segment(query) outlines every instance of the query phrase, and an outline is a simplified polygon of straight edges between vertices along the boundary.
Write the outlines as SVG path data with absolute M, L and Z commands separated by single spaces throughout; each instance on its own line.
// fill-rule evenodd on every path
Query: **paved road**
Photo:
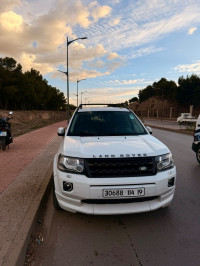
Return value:
M 175 121 L 165 120 L 161 120 L 163 121 L 156 119 L 146 119 L 145 117 L 144 122 L 144 123 L 149 125 L 161 127 L 166 128 L 175 129 L 173 130 L 185 129 L 190 126 L 184 125 L 180 125 Z
M 168 145 L 174 156 L 177 167 L 177 187 L 175 197 L 173 203 L 167 208 L 147 213 L 131 215 L 95 216 L 80 214 L 75 214 L 63 211 L 54 211 L 52 204 L 52 197 L 50 196 L 39 217 L 43 222 L 36 229 L 44 238 L 44 242 L 39 245 L 34 244 L 34 260 L 31 265 L 68 265 L 72 266 L 83 265 L 96 265 L 101 266 L 120 265 L 167 266 L 165 265 L 175 266 L 179 265 L 184 266 L 195 266 L 200 265 L 200 232 L 199 228 L 200 220 L 200 174 L 200 165 L 198 165 L 194 154 L 191 149 L 192 136 L 162 130 L 154 129 L 152 134 Z

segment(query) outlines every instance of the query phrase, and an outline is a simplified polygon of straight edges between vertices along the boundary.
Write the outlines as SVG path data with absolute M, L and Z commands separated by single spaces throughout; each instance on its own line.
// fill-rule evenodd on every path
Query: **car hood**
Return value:
M 155 156 L 168 153 L 169 149 L 161 142 L 159 140 L 148 134 L 148 135 L 132 136 L 128 136 L 96 137 L 76 137 L 66 136 L 63 140 L 63 142 L 60 148 L 60 153 L 66 156 L 82 158 L 109 158 L 117 157 L 115 158 L 126 157 L 138 157 Z

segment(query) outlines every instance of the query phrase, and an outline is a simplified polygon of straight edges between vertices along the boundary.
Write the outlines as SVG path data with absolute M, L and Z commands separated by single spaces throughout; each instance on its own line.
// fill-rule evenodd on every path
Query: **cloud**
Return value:
M 0 23 L 3 29 L 6 31 L 10 32 L 11 34 L 14 33 L 18 32 L 23 30 L 23 18 L 19 15 L 13 12 L 14 11 L 8 11 L 10 12 L 5 12 L 1 14 L 0 15 Z
M 143 82 L 143 80 L 122 80 L 120 84 L 128 85 L 137 84 Z
M 77 42 L 72 46 L 74 47 L 70 47 L 70 51 L 69 58 L 70 66 L 73 70 L 74 73 L 79 73 L 79 77 L 81 72 L 87 73 L 91 77 L 96 77 L 104 75 L 107 75 L 111 73 L 117 68 L 118 68 L 124 64 L 124 60 L 115 53 L 111 54 L 110 60 L 112 57 L 112 61 L 108 61 L 100 59 L 101 58 L 107 55 L 107 52 L 103 46 L 104 45 L 98 44 L 95 46 L 90 46 L 86 48 L 83 44 Z M 82 61 L 84 61 L 88 69 L 88 72 L 83 70 L 82 65 Z M 94 70 L 95 69 L 99 69 L 103 70 L 101 72 Z
M 161 47 L 157 48 L 153 46 L 149 46 L 151 47 L 147 47 L 139 49 L 134 49 L 129 52 L 128 58 L 136 58 L 145 56 L 150 54 L 159 52 L 164 50 L 165 49 Z
M 21 0 L 1 0 L 0 9 L 0 13 L 2 13 L 7 12 L 12 10 L 18 6 L 20 6 L 22 4 Z
M 113 86 L 126 85 L 144 84 L 146 81 L 143 79 L 126 80 L 124 80 L 112 79 L 114 80 L 109 80 L 107 83 Z
M 108 60 L 111 60 L 119 58 L 119 55 L 118 54 L 114 52 L 110 52 L 108 55 Z
M 99 58 L 105 55 L 106 53 L 106 51 L 103 46 L 104 45 L 98 44 L 95 46 L 90 46 L 86 48 L 82 43 L 75 42 L 69 49 L 70 49 L 69 57 L 70 63 L 70 67 L 75 68 L 77 68 L 81 66 L 83 60 L 86 61 L 91 61 L 95 59 Z
M 100 69 L 105 73 L 109 74 L 113 73 L 116 69 L 124 65 L 125 63 L 125 61 L 123 59 L 119 58 L 119 60 L 106 61 L 100 60 L 94 60 L 88 63 L 88 67 L 93 69 L 95 68 Z
M 141 0 L 136 3 L 133 1 L 125 6 L 118 7 L 117 17 L 120 17 L 120 23 L 111 27 L 109 23 L 99 24 L 98 27 L 91 27 L 92 32 L 91 33 L 95 43 L 104 43 L 104 47 L 109 51 L 119 51 L 123 49 L 133 49 L 142 45 L 150 45 L 150 43 L 155 42 L 162 38 L 163 38 L 172 33 L 185 29 L 195 24 L 200 24 L 200 5 L 195 1 L 185 2 L 187 1 L 176 1 L 171 4 L 171 0 L 165 1 L 161 1 L 155 0 L 151 1 L 145 0 Z
M 176 67 L 175 68 L 176 71 L 181 72 L 195 73 L 198 74 L 200 73 L 200 60 L 197 61 L 191 64 L 179 65 Z
M 70 27 L 66 27 L 66 25 L 65 21 L 58 19 L 60 18 L 49 16 L 50 15 L 46 15 L 39 18 L 38 19 L 34 24 L 29 27 L 25 33 L 24 31 L 24 39 L 28 42 L 30 42 L 37 41 L 38 45 L 36 50 L 34 52 L 38 54 L 41 54 L 51 52 L 57 52 L 58 47 L 60 46 L 66 41 L 65 34 L 71 34 L 72 32 L 71 28 Z
M 19 0 L 22 1 L 22 4 L 17 6 L 15 9 L 15 12 L 19 13 L 27 23 L 29 23 L 41 16 L 45 16 L 44 15 L 49 13 L 52 8 L 53 5 L 54 7 L 59 0 L 48 0 L 42 1 L 42 5 L 40 0 L 29 1 L 25 0 Z
M 192 35 L 197 29 L 197 27 L 192 27 L 194 28 L 190 28 L 188 32 L 189 35 Z
M 36 56 L 34 54 L 30 54 L 24 53 L 20 56 L 20 63 L 22 64 L 23 68 L 24 71 L 29 70 L 32 68 L 33 68 L 41 72 L 42 73 L 46 73 L 55 71 L 55 70 L 52 66 L 47 63 L 40 63 L 36 62 Z
M 95 1 L 90 3 L 89 8 L 91 11 L 91 15 L 96 23 L 100 18 L 103 18 L 107 16 L 111 13 L 112 8 L 106 5 L 100 6 L 97 1 Z
M 73 32 L 73 27 L 78 25 L 83 28 L 87 28 L 93 23 L 109 15 L 111 11 L 110 7 L 105 5 L 101 6 L 97 1 L 91 2 L 88 7 L 80 1 L 67 1 L 60 0 L 56 1 L 52 0 L 47 0 L 45 3 L 45 8 L 39 9 L 40 4 L 39 0 L 33 1 L 23 1 L 23 8 L 20 8 L 20 1 L 13 1 L 12 6 L 10 1 L 8 0 L 4 10 L 15 7 L 18 13 L 10 11 L 0 14 L 0 51 L 2 55 L 11 56 L 21 63 L 25 72 L 30 67 L 38 67 L 42 74 L 46 74 L 57 66 L 60 65 L 66 66 L 66 36 L 68 36 L 69 40 L 78 38 Z M 82 41 L 78 41 L 69 46 L 69 52 L 70 70 L 72 73 L 72 69 L 76 72 L 81 70 L 82 63 L 84 60 L 88 62 L 101 57 L 105 55 L 107 52 L 101 43 L 87 47 L 82 45 Z M 103 72 L 103 74 L 97 71 L 89 74 L 90 76 L 103 75 L 109 71 L 107 70 Z M 8 32 L 15 32 L 14 36 Z M 110 56 L 116 57 L 116 53 Z
M 107 1 L 107 5 L 100 4 L 100 1 L 62 0 L 46 0 L 42 6 L 40 0 L 29 1 L 27 0 L 1 0 L 0 11 L 0 53 L 4 56 L 12 56 L 23 65 L 23 70 L 27 70 L 32 67 L 38 69 L 43 75 L 51 72 L 55 75 L 59 75 L 57 69 L 66 69 L 66 35 L 71 40 L 75 39 L 80 36 L 87 36 L 89 40 L 80 40 L 69 45 L 69 62 L 70 80 L 76 80 L 78 75 L 79 78 L 87 78 L 102 77 L 111 74 L 118 68 L 125 65 L 127 60 L 133 59 L 154 53 L 162 51 L 163 47 L 156 47 L 153 43 L 160 39 L 180 30 L 189 30 L 187 34 L 193 34 L 197 28 L 192 26 L 200 24 L 200 6 L 198 1 L 192 0 L 188 1 L 170 0 L 163 1 L 157 0 L 123 1 L 115 0 Z M 140 80 L 133 80 L 130 76 L 127 80 L 123 79 L 109 84 L 116 86 L 118 85 L 130 87 L 132 85 L 140 84 Z M 199 62 L 189 65 L 179 65 L 175 70 L 185 72 L 190 71 L 193 69 L 198 70 Z M 60 74 L 64 80 L 66 77 Z M 126 58 L 121 55 L 127 54 Z
M 94 60 L 94 61 L 89 63 L 88 66 L 92 68 L 93 67 L 100 69 L 104 68 L 105 66 L 105 62 L 102 60 Z
M 111 18 L 109 22 L 107 23 L 111 26 L 115 26 L 119 24 L 120 22 L 120 18 Z
M 99 103 L 100 100 L 98 99 L 101 99 L 101 102 L 106 103 L 116 103 L 128 101 L 130 99 L 135 96 L 137 97 L 140 88 L 136 88 L 132 89 L 128 88 L 123 88 L 117 87 L 119 88 L 105 87 L 103 88 L 93 88 L 87 91 L 82 97 L 82 102 L 85 103 L 85 98 L 87 98 L 86 100 L 87 104 L 88 102 L 93 103 Z M 76 98 L 75 96 L 71 102 L 75 104 L 76 104 Z
M 85 70 L 83 68 L 81 72 L 77 72 L 77 73 L 75 72 L 71 73 L 70 77 L 72 82 L 74 82 L 77 80 L 77 76 L 78 77 L 82 79 L 86 79 L 99 77 L 104 76 L 109 74 L 109 72 L 103 72 L 105 73 L 99 72 L 96 70 Z

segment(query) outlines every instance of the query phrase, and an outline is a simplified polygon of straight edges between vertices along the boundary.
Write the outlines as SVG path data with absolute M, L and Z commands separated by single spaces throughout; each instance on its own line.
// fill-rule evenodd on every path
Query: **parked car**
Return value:
M 195 129 L 194 134 L 194 140 L 192 144 L 192 149 L 196 154 L 197 161 L 200 163 L 200 115 L 199 115 L 197 120 Z
M 177 122 L 180 124 L 189 124 L 196 123 L 197 119 L 189 113 L 180 113 L 177 119 Z
M 54 158 L 54 163 L 53 174 L 54 178 L 53 201 L 55 209 L 63 209 L 67 211 L 101 215 L 137 213 L 156 210 L 161 207 L 165 207 L 171 203 L 175 192 L 176 174 L 176 169 L 172 155 L 168 147 L 151 135 L 151 129 L 144 126 L 135 113 L 127 108 L 111 107 L 98 105 L 92 106 L 90 103 L 89 108 L 81 104 L 74 113 L 67 129 L 63 128 L 58 128 L 58 135 L 64 137 L 60 146 Z

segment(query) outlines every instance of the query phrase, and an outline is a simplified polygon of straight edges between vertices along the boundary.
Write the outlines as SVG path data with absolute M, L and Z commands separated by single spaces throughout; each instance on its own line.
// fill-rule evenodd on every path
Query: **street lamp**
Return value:
M 86 100 L 90 97 L 86 97 L 85 99 L 85 103 L 86 105 Z
M 69 41 L 68 38 L 67 36 L 67 70 L 66 72 L 58 70 L 61 72 L 65 74 L 66 74 L 67 78 L 67 106 L 68 104 L 67 109 L 67 120 L 69 125 L 69 115 L 70 117 L 69 112 L 69 78 L 68 63 L 68 46 L 73 42 L 80 39 L 87 39 L 87 37 L 76 38 L 76 39 Z
M 72 94 L 75 95 L 77 98 L 77 94 Z
M 78 83 L 83 80 L 87 80 L 86 79 L 82 79 L 78 80 L 77 78 L 77 108 L 78 106 Z
M 85 92 L 81 92 L 81 105 L 82 103 L 82 94 L 86 93 L 88 91 L 83 91 Z

